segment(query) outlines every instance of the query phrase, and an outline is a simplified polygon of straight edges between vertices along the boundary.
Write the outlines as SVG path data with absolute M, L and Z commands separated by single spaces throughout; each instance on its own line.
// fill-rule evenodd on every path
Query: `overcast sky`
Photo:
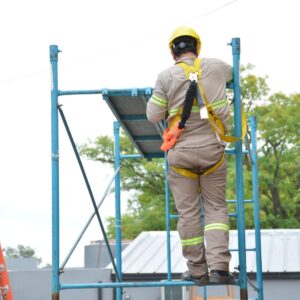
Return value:
M 0 6 L 1 47 L 0 52 L 0 94 L 1 108 L 0 115 L 2 143 L 0 159 L 1 180 L 0 199 L 0 241 L 3 247 L 24 244 L 35 248 L 37 256 L 42 257 L 44 263 L 51 263 L 51 184 L 50 79 L 49 45 L 57 44 L 62 51 L 59 56 L 59 88 L 65 90 L 144 87 L 153 86 L 158 72 L 173 63 L 168 48 L 168 40 L 175 27 L 182 24 L 194 27 L 202 38 L 202 57 L 218 57 L 231 64 L 232 59 L 231 48 L 226 45 L 234 37 L 241 37 L 241 64 L 253 63 L 256 67 L 255 74 L 261 76 L 269 75 L 268 83 L 272 92 L 282 91 L 287 94 L 299 92 L 300 47 L 299 36 L 299 9 L 297 0 L 238 0 L 182 1 L 174 0 L 154 1 L 120 0 L 100 1 L 92 0 L 78 1 L 56 0 L 2 0 Z M 60 127 L 61 211 L 61 261 L 65 256 L 92 212 L 92 206 L 64 128 Z M 102 134 L 112 135 L 114 118 L 100 95 L 64 97 L 60 99 L 76 143 L 81 144 Z M 113 171 L 97 163 L 83 161 L 97 201 L 99 201 Z M 91 241 L 101 239 L 99 225 L 95 222 L 88 230 L 68 266 L 83 266 L 83 247 Z M 103 218 L 113 214 L 114 198 L 112 194 L 105 202 L 99 213 Z

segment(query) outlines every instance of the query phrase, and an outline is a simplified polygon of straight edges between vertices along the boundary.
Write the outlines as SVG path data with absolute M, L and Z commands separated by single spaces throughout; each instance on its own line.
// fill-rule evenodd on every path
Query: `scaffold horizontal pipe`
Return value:
M 236 154 L 235 151 L 235 149 L 225 149 L 225 153 L 228 154 L 232 155 Z M 247 150 L 243 150 L 242 152 L 243 154 L 247 154 L 250 152 Z
M 143 158 L 143 156 L 139 154 L 129 154 L 127 155 L 120 155 L 120 159 L 138 159 Z
M 170 217 L 170 219 L 178 219 L 179 216 L 176 214 L 171 214 Z
M 244 199 L 244 203 L 253 203 L 253 200 L 249 199 L 245 200 Z M 226 200 L 227 203 L 235 203 L 238 201 L 236 200 Z
M 72 289 L 79 289 L 100 288 L 124 288 L 145 287 L 156 287 L 177 286 L 195 286 L 195 283 L 191 281 L 180 281 L 172 280 L 174 281 L 170 281 L 148 282 L 121 282 L 99 283 L 81 283 L 75 284 L 77 283 L 69 284 L 61 284 L 60 287 L 61 290 Z M 239 282 L 237 279 L 234 284 L 238 286 Z
M 248 251 L 252 252 L 250 251 L 256 251 L 256 248 L 248 248 L 244 250 Z M 240 251 L 237 249 L 229 249 L 229 251 L 236 252 Z
M 147 95 L 151 95 L 152 93 L 152 88 L 137 88 L 139 89 L 134 88 L 128 89 L 106 89 L 86 90 L 59 90 L 58 93 L 59 96 L 72 95 L 93 94 L 100 94 L 114 96 L 132 96 Z
M 136 96 L 145 95 L 151 96 L 153 89 L 151 88 L 129 88 L 127 89 L 103 89 L 103 94 L 111 96 L 128 96 L 132 97 Z
M 78 95 L 95 94 L 102 94 L 103 92 L 103 90 L 101 89 L 99 90 L 71 90 L 67 91 L 59 90 L 58 93 L 59 96 L 74 95 Z

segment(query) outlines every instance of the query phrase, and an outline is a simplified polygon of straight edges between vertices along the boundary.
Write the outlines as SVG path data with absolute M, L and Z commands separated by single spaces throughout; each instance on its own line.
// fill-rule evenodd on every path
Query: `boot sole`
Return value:
M 198 286 L 204 286 L 209 284 L 209 278 L 210 277 L 206 276 L 200 279 L 192 279 L 193 282 Z
M 225 276 L 227 277 L 223 276 L 217 276 L 211 275 L 209 278 L 209 284 L 214 285 L 222 284 L 233 285 L 234 283 L 234 279 L 230 276 L 231 277 Z

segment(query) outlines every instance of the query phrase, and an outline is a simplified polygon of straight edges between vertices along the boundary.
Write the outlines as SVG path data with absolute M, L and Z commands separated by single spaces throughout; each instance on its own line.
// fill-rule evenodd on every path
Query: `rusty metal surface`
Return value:
M 59 293 L 52 293 L 52 300 L 59 300 Z

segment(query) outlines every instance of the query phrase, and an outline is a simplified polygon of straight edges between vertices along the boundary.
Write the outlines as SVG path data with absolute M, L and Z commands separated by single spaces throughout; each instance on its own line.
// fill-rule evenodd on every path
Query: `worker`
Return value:
M 175 64 L 164 70 L 158 75 L 152 95 L 147 104 L 147 119 L 153 123 L 166 119 L 168 127 L 164 135 L 165 141 L 162 149 L 167 152 L 167 157 L 169 168 L 168 174 L 169 186 L 174 198 L 179 217 L 177 227 L 181 241 L 183 255 L 187 260 L 187 271 L 182 274 L 182 280 L 193 281 L 198 285 L 215 284 L 230 284 L 233 280 L 232 275 L 229 271 L 229 264 L 231 257 L 229 250 L 229 219 L 226 201 L 226 173 L 225 142 L 221 139 L 220 126 L 226 131 L 226 121 L 229 116 L 230 109 L 226 96 L 226 83 L 232 80 L 232 67 L 219 59 L 211 58 L 198 58 L 201 47 L 201 39 L 195 30 L 189 27 L 181 26 L 176 29 L 170 38 L 169 47 Z M 204 208 L 204 225 L 201 221 L 201 200 Z M 172 132 L 171 136 L 167 137 Z

